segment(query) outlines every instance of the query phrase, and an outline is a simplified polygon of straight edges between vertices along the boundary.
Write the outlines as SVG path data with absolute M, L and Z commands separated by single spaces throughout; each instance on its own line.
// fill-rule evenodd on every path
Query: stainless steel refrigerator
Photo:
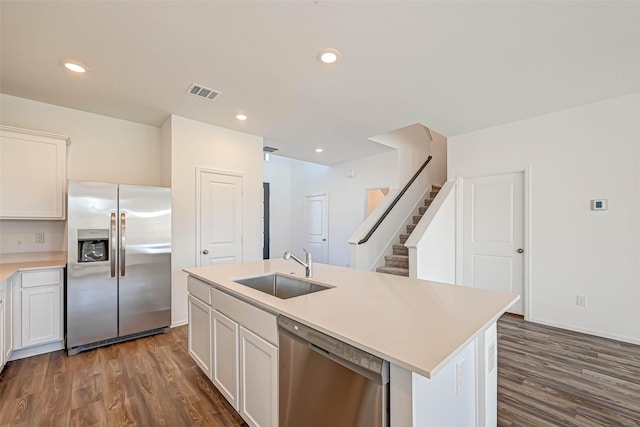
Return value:
M 95 182 L 68 181 L 68 253 L 66 299 L 66 347 L 69 355 L 102 345 L 164 331 L 171 323 L 171 197 L 169 188 L 137 186 Z

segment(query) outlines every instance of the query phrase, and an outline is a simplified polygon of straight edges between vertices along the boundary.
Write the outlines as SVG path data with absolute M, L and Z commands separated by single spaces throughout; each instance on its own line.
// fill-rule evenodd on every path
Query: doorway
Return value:
M 196 260 L 198 266 L 243 262 L 243 244 L 242 240 L 243 218 L 243 194 L 242 190 L 243 180 L 242 176 L 237 174 L 198 169 L 196 223 L 197 228 L 196 239 Z
M 263 182 L 263 259 L 270 259 L 270 183 Z
M 524 280 L 525 254 L 525 219 L 524 172 L 503 174 L 461 179 L 462 183 L 462 278 L 461 283 L 467 286 L 519 294 L 521 298 L 509 311 L 523 316 L 525 304 Z
M 366 196 L 367 204 L 366 209 L 365 218 L 369 216 L 373 210 L 377 207 L 388 194 L 390 189 L 388 187 L 384 188 L 366 189 Z
M 329 246 L 328 237 L 328 194 L 305 195 L 304 211 L 305 249 L 311 254 L 314 261 L 322 263 L 328 263 L 329 257 L 328 250 Z

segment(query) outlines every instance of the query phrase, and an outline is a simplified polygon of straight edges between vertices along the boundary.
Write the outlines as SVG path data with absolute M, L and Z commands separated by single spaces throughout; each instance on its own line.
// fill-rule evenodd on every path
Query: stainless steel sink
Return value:
M 316 283 L 278 274 L 268 274 L 268 275 L 236 280 L 234 282 L 277 297 L 281 299 L 287 299 L 329 289 L 330 287 Z

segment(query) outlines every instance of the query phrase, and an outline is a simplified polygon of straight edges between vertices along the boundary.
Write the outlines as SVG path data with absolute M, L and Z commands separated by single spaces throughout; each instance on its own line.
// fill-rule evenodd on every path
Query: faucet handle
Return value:
M 306 259 L 309 260 L 311 259 L 311 253 L 310 253 L 305 249 L 303 247 L 303 250 L 306 256 Z

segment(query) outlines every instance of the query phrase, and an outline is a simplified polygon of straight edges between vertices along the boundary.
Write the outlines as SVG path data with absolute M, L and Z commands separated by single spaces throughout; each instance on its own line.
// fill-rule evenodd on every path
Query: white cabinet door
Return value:
M 240 364 L 242 399 L 240 414 L 249 425 L 256 427 L 278 426 L 278 348 L 241 326 L 240 331 Z
M 69 137 L 22 129 L 0 126 L 0 218 L 59 219 L 64 219 L 66 179 L 66 145 Z
M 190 295 L 188 297 L 188 320 L 189 324 L 188 329 L 188 352 L 198 365 L 209 378 L 211 378 L 211 310 L 206 304 Z
M 61 289 L 58 284 L 57 286 L 45 286 L 22 289 L 22 347 L 27 347 L 39 344 L 62 340 L 61 293 Z
M 6 281 L 5 285 L 4 310 L 4 315 L 0 317 L 4 317 L 4 325 L 0 333 L 4 332 L 3 344 L 4 342 L 4 360 L 7 361 L 10 357 L 13 350 L 12 316 L 13 300 L 13 279 L 11 278 Z
M 5 303 L 4 298 L 0 293 L 0 373 L 4 367 L 5 363 L 7 359 L 5 356 L 5 335 Z
M 238 323 L 215 310 L 212 310 L 213 358 L 213 367 L 212 380 L 214 384 L 236 410 L 239 410 L 239 383 L 238 360 Z

